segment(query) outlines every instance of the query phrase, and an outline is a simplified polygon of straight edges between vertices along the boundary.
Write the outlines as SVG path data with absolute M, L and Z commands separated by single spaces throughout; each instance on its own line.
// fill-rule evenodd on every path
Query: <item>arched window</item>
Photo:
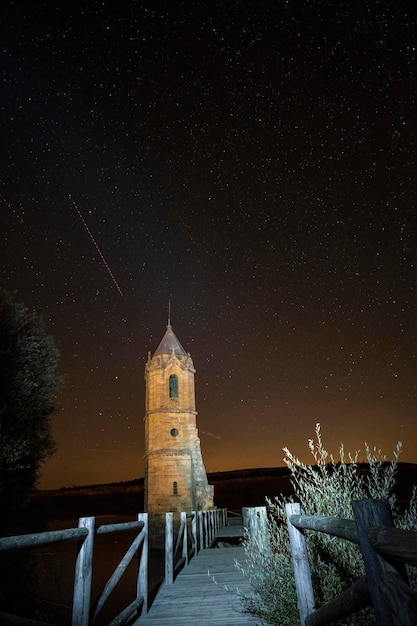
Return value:
M 173 484 L 173 495 L 178 495 L 178 485 L 177 481 L 174 481 Z
M 174 374 L 169 376 L 169 397 L 172 398 L 178 398 L 178 379 L 177 375 Z

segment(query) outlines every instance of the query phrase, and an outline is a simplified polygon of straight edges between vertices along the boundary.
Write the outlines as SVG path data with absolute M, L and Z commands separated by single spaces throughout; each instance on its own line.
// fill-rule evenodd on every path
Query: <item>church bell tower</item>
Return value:
M 213 487 L 208 484 L 207 477 L 203 462 L 196 423 L 194 368 L 190 354 L 186 353 L 173 331 L 169 320 L 166 331 L 153 356 L 149 353 L 145 369 L 146 396 L 145 411 L 145 511 L 152 514 L 213 508 Z

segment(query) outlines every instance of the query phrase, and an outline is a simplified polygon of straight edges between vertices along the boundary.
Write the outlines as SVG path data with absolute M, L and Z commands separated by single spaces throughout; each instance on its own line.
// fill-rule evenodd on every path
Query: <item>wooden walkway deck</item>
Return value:
M 234 564 L 236 559 L 243 563 L 245 555 L 243 547 L 220 547 L 201 550 L 179 574 L 172 585 L 164 585 L 160 588 L 148 614 L 141 617 L 135 622 L 136 626 L 149 623 L 158 626 L 234 626 L 261 626 L 261 620 L 245 612 L 240 597 L 235 593 L 236 589 L 249 593 L 251 589 L 249 582 L 239 573 Z M 243 536 L 243 526 L 225 526 L 216 535 L 217 539 L 225 541 L 230 537 L 234 538 Z

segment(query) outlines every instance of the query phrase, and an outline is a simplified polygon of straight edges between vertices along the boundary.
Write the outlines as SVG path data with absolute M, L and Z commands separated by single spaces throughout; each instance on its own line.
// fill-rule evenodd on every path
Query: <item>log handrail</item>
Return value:
M 99 535 L 109 534 L 117 532 L 124 532 L 132 530 L 142 530 L 145 525 L 144 521 L 140 520 L 136 521 L 115 524 L 111 524 L 101 525 L 96 528 L 96 534 Z
M 67 529 L 20 535 L 0 538 L 0 551 L 9 551 L 48 545 L 55 543 L 67 541 L 72 541 L 77 539 L 81 539 L 87 536 L 88 530 L 84 528 L 73 528 L 71 529 Z
M 338 537 L 346 539 L 359 545 L 359 541 L 355 521 L 334 517 L 298 515 L 292 514 L 289 519 L 292 525 L 299 529 L 305 529 L 318 531 Z
M 417 532 L 389 526 L 380 525 L 373 527 L 368 530 L 368 536 L 373 547 L 379 554 L 413 566 L 417 566 Z M 314 530 L 349 540 L 349 541 L 359 544 L 355 521 L 333 517 L 317 516 L 291 515 L 289 519 L 293 526 L 299 529 L 303 529 Z

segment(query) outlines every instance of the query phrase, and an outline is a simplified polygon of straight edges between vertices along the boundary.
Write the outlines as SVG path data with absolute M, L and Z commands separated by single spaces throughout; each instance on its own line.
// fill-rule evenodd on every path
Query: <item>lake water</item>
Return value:
M 37 565 L 38 581 L 37 595 L 45 604 L 54 624 L 61 626 L 71 625 L 71 621 L 75 564 L 77 552 L 77 541 L 57 543 L 32 550 Z M 136 531 L 95 536 L 92 589 L 92 601 L 95 601 L 106 583 L 132 543 Z M 134 557 L 94 624 L 105 626 L 136 597 L 137 568 L 139 563 Z M 149 552 L 149 590 L 154 589 L 162 580 L 164 573 L 164 550 L 151 548 Z M 96 525 L 133 521 L 135 517 L 96 517 Z M 53 530 L 78 527 L 78 519 L 50 523 L 49 530 Z

